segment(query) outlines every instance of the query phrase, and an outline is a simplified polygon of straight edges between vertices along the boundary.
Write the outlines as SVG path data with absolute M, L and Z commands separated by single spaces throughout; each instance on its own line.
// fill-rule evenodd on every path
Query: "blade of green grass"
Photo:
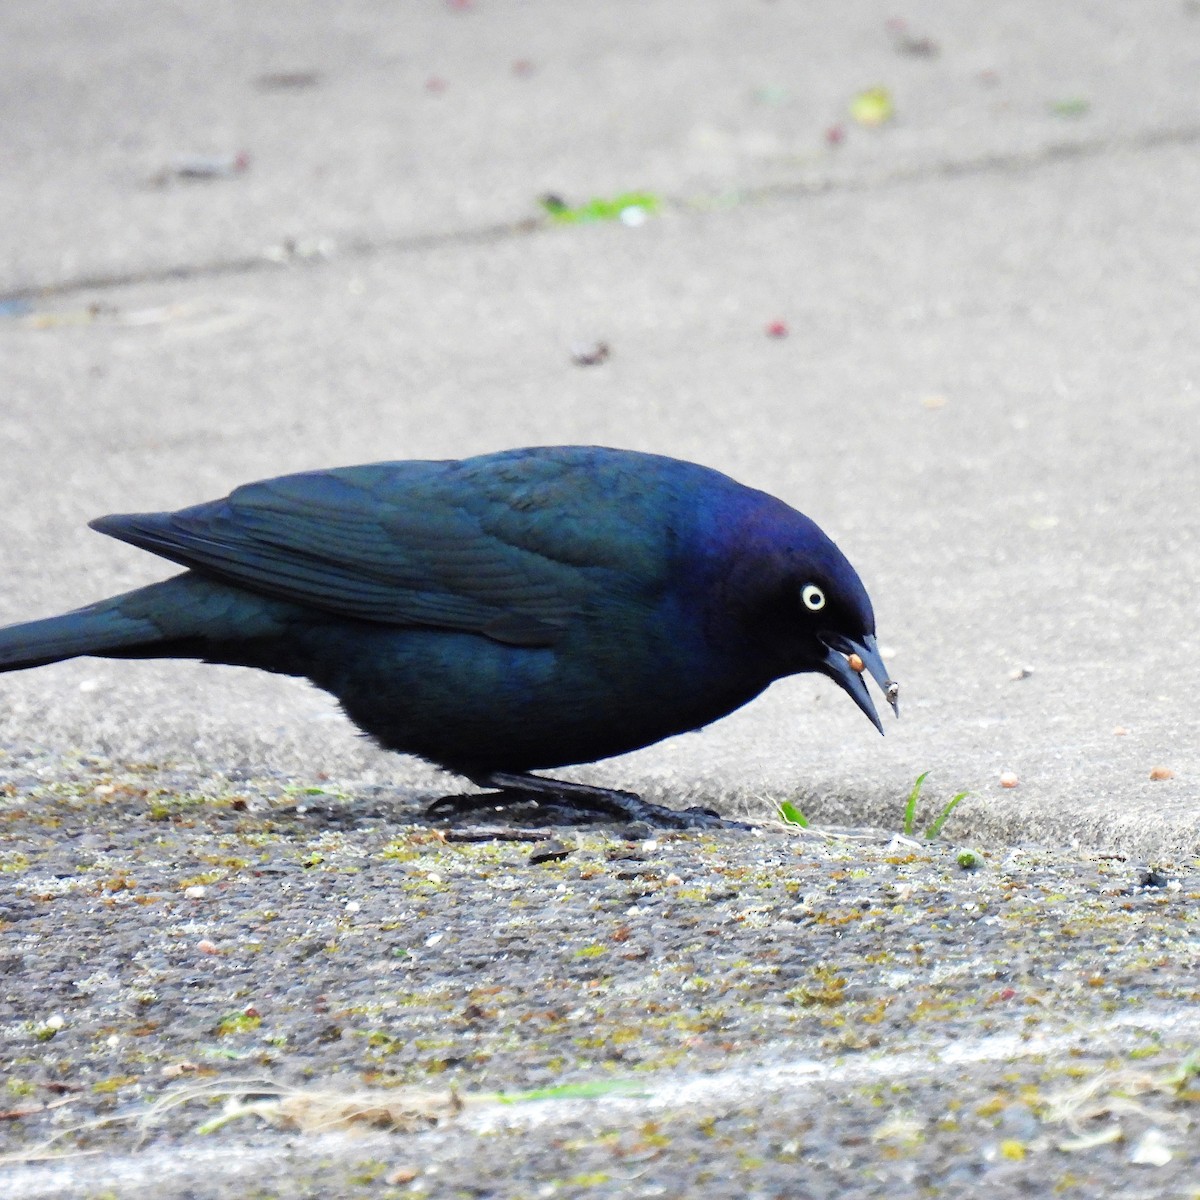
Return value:
M 915 816 L 917 803 L 923 784 L 929 773 L 927 770 L 918 777 L 910 794 L 906 804 L 903 828 L 904 836 L 911 836 L 915 826 Z
M 500 1103 L 511 1104 L 553 1099 L 587 1099 L 616 1094 L 630 1096 L 645 1096 L 649 1094 L 645 1089 L 645 1085 L 635 1081 L 619 1080 L 599 1080 L 569 1084 L 515 1093 L 497 1093 L 491 1098 Z
M 786 823 L 806 828 L 809 824 L 808 820 L 801 811 L 788 801 L 778 803 L 778 811 L 781 819 Z
M 925 835 L 928 840 L 933 840 L 937 838 L 947 819 L 956 807 L 970 793 L 960 792 L 946 806 L 942 812 L 926 831 Z

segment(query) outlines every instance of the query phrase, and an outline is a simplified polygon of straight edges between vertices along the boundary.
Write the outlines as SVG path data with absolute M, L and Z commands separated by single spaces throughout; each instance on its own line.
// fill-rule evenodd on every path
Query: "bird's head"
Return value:
M 742 562 L 748 566 L 747 574 L 758 578 L 758 612 L 754 622 L 760 644 L 769 644 L 784 674 L 814 671 L 828 676 L 848 694 L 882 734 L 884 730 L 864 677 L 870 673 L 898 717 L 898 684 L 890 678 L 876 642 L 874 614 L 871 601 L 856 571 L 831 539 L 810 519 L 781 504 L 763 528 L 760 524 L 743 545 Z
M 876 642 L 873 614 L 868 596 L 855 574 L 853 581 L 857 592 L 836 585 L 823 587 L 819 582 L 810 581 L 802 586 L 800 592 L 801 605 L 812 615 L 811 625 L 820 649 L 816 669 L 835 681 L 848 694 L 882 734 L 884 730 L 864 677 L 867 672 L 873 677 L 897 717 L 899 684 L 890 678 Z M 845 602 L 850 599 L 861 602 L 857 606 Z M 831 610 L 823 621 L 820 616 L 827 609 Z

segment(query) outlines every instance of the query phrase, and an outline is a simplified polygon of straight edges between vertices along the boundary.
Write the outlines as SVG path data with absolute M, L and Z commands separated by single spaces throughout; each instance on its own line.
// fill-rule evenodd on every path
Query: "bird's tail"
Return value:
M 267 635 L 278 630 L 277 603 L 240 593 L 222 584 L 187 573 L 61 615 L 0 628 L 0 672 L 21 670 L 84 655 L 116 658 L 205 657 L 216 642 Z
M 30 668 L 84 655 L 107 656 L 140 648 L 146 650 L 161 639 L 161 632 L 147 618 L 127 617 L 120 611 L 119 602 L 125 597 L 116 597 L 78 610 L 52 617 L 0 628 L 0 672 Z

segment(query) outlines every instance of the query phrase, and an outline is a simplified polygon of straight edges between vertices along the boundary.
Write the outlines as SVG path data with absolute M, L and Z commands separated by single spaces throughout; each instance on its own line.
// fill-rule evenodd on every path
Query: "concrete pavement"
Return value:
M 683 24 L 661 3 L 629 23 L 603 8 L 549 36 L 542 6 L 432 8 L 397 28 L 352 5 L 342 16 L 249 25 L 232 5 L 198 23 L 182 8 L 84 17 L 69 5 L 12 13 L 9 125 L 30 167 L 5 175 L 7 291 L 56 289 L 2 326 L 8 387 L 3 419 L 10 456 L 3 617 L 32 616 L 155 576 L 157 565 L 82 529 L 97 512 L 186 504 L 280 470 L 385 457 L 452 456 L 518 443 L 595 440 L 694 457 L 784 496 L 834 531 L 869 583 L 904 692 L 904 718 L 883 743 L 823 681 L 790 682 L 720 728 L 588 772 L 588 777 L 756 808 L 790 795 L 822 821 L 891 823 L 913 777 L 930 768 L 937 793 L 973 792 L 957 819 L 963 836 L 1069 839 L 1151 855 L 1194 853 L 1198 845 L 1195 616 L 1197 431 L 1195 148 L 1183 78 L 1194 63 L 1200 22 L 1179 9 L 1157 23 L 1073 15 L 1054 35 L 1015 4 L 993 38 L 913 12 L 909 32 L 937 28 L 938 57 L 898 53 L 875 8 L 860 5 L 824 25 L 785 5 L 754 5 L 752 21 L 714 4 Z M 81 663 L 7 681 L 3 739 L 12 746 L 102 746 L 110 756 L 263 760 L 288 772 L 426 779 L 414 766 L 372 754 L 302 688 L 209 669 Z M 644 226 L 524 227 L 547 188 L 577 200 L 641 186 L 671 201 Z M 236 152 L 252 155 L 244 176 L 150 188 L 145 181 L 181 151 Z M 846 98 L 879 78 L 895 91 L 895 122 L 867 130 L 845 117 Z M 72 292 L 71 279 L 175 272 L 180 279 Z M 602 337 L 616 352 L 602 368 L 574 367 L 569 346 Z M 263 91 L 263 75 L 304 68 L 315 85 Z M 289 239 L 302 264 L 257 270 Z M 397 174 L 388 138 L 416 165 Z M 787 320 L 787 339 L 763 336 L 774 318 Z M 835 150 L 822 137 L 834 123 L 847 132 Z M 115 310 L 77 326 L 92 302 Z M 1056 45 L 1074 72 L 1050 72 Z

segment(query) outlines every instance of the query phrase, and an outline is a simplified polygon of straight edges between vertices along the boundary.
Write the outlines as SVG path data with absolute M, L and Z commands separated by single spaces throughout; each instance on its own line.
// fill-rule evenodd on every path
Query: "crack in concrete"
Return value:
M 412 254 L 431 250 L 489 244 L 548 231 L 556 225 L 551 218 L 540 215 L 469 228 L 342 241 L 328 237 L 284 241 L 255 254 L 113 272 L 101 272 L 0 291 L 0 304 L 67 296 L 84 292 L 114 291 L 140 285 L 240 275 L 298 266 L 314 267 L 335 261 Z M 1110 154 L 1154 150 L 1170 146 L 1185 146 L 1200 143 L 1200 123 L 1086 140 L 1053 143 L 1028 151 L 995 152 L 969 158 L 933 161 L 841 178 L 828 175 L 750 186 L 725 192 L 706 196 L 668 198 L 663 208 L 682 212 L 711 211 L 779 200 L 878 190 L 920 182 L 997 174 L 1018 175 L 1074 160 L 1099 158 Z

